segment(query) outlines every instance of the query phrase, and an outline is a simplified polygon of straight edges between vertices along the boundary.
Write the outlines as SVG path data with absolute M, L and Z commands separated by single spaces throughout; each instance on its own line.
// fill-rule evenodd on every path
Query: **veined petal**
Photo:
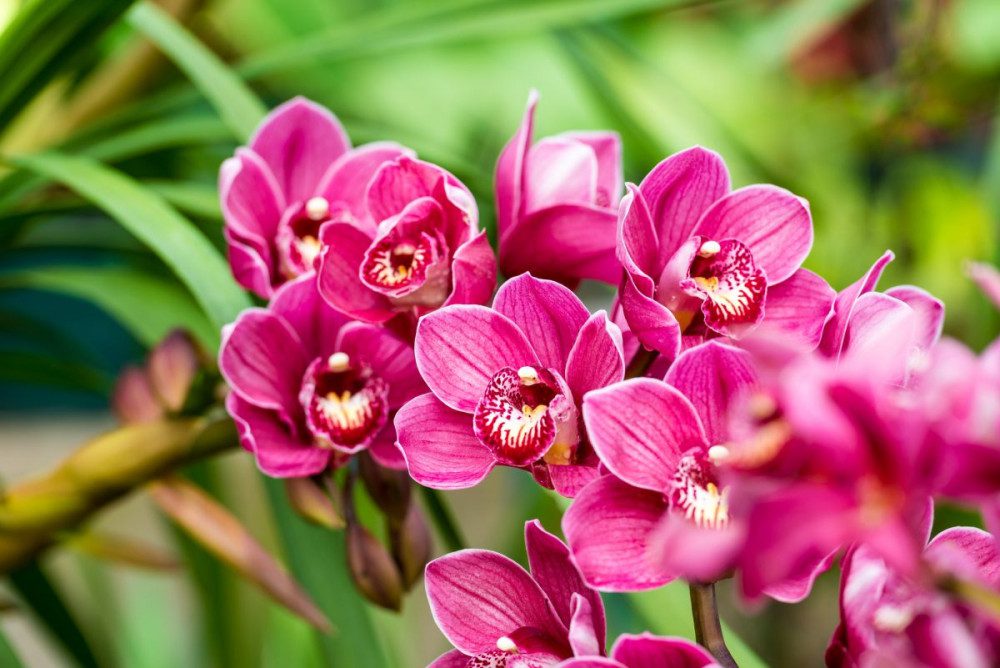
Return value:
M 458 247 L 453 256 L 451 268 L 452 280 L 452 289 L 443 306 L 455 304 L 487 304 L 497 283 L 497 262 L 485 230 Z
M 582 490 L 564 515 L 562 524 L 573 558 L 588 585 L 603 591 L 637 591 L 660 587 L 675 577 L 650 558 L 648 547 L 650 536 L 667 509 L 662 494 L 632 487 L 612 476 L 603 476 Z
M 415 398 L 399 409 L 395 417 L 395 424 L 399 446 L 403 452 L 411 477 L 420 484 L 437 489 L 461 489 L 474 486 L 484 479 L 494 467 L 495 461 L 491 453 L 473 433 L 471 416 L 450 409 L 444 405 L 432 394 L 428 393 Z
M 558 204 L 569 203 L 592 204 L 596 199 L 598 168 L 596 157 L 592 149 L 585 144 L 561 137 L 549 137 L 541 140 L 529 148 L 526 159 L 524 177 L 525 199 L 525 214 Z
M 367 365 L 380 377 L 384 379 L 388 386 L 388 404 L 391 409 L 397 408 L 412 398 L 428 391 L 416 367 L 413 349 L 406 342 L 382 327 L 358 322 L 351 322 L 346 325 L 340 333 L 337 349 Z
M 314 355 L 327 356 L 337 350 L 336 345 L 341 328 L 350 321 L 348 316 L 333 308 L 323 300 L 319 293 L 315 274 L 306 274 L 284 284 L 276 292 L 267 309 L 279 316 L 289 324 L 299 337 L 305 350 Z
M 556 136 L 565 137 L 586 144 L 593 150 L 597 160 L 598 169 L 596 198 L 594 202 L 597 206 L 615 209 L 622 192 L 623 184 L 621 139 L 618 133 L 605 131 L 576 131 L 563 133 Z
M 271 277 L 271 255 L 269 247 L 261 242 L 248 242 L 234 235 L 230 229 L 225 229 L 224 234 L 227 244 L 227 259 L 236 282 L 263 299 L 269 299 L 273 292 Z
M 537 354 L 543 367 L 555 369 L 561 372 L 565 369 L 567 358 L 581 328 L 588 319 L 589 313 L 578 297 L 566 287 L 552 281 L 536 279 L 529 274 L 523 274 L 508 281 L 498 290 L 493 306 L 496 311 L 512 320 L 524 334 Z
M 268 476 L 280 478 L 309 476 L 317 474 L 326 469 L 331 459 L 331 451 L 301 441 L 289 433 L 288 427 L 274 412 L 257 407 L 243 400 L 236 393 L 231 393 L 226 399 L 226 408 L 235 421 L 242 446 L 253 453 L 259 469 Z
M 916 345 L 923 350 L 931 348 L 941 337 L 945 313 L 945 307 L 943 302 L 919 287 L 903 285 L 891 288 L 885 291 L 885 294 L 905 303 L 913 309 L 915 315 L 916 337 Z
M 430 608 L 439 628 L 456 648 L 468 654 L 475 654 L 496 649 L 497 640 L 525 627 L 533 628 L 551 638 L 565 637 L 566 629 L 556 616 L 547 598 L 538 585 L 519 564 L 500 554 L 483 550 L 466 549 L 439 558 L 426 565 L 425 585 Z
M 569 624 L 569 631 L 568 640 L 575 656 L 595 656 L 603 654 L 603 643 L 594 626 L 592 611 L 590 601 L 579 594 L 574 593 L 571 598 L 571 618 Z
M 395 143 L 382 141 L 366 144 L 349 151 L 333 162 L 322 178 L 317 189 L 318 193 L 330 202 L 339 202 L 346 206 L 357 221 L 370 222 L 365 201 L 368 186 L 375 174 L 382 165 L 403 156 L 414 157 L 414 151 Z
M 717 665 L 715 660 L 709 652 L 700 646 L 684 638 L 654 636 L 648 633 L 638 635 L 626 634 L 620 635 L 611 652 L 613 658 L 630 668 L 701 668 Z
M 584 398 L 583 417 L 591 443 L 601 460 L 610 471 L 623 480 L 638 487 L 663 493 L 670 490 L 675 470 L 682 454 L 694 448 L 706 448 L 703 429 L 692 405 L 679 391 L 659 380 L 636 378 L 588 393 Z
M 432 164 L 406 156 L 402 156 L 393 161 L 382 164 L 370 181 L 366 195 L 367 207 L 377 223 L 397 215 L 403 211 L 411 201 L 425 197 L 433 197 L 435 185 L 444 178 L 445 171 Z
M 451 650 L 435 659 L 432 663 L 428 665 L 428 668 L 467 668 L 471 657 L 458 650 Z
M 359 228 L 347 223 L 332 222 L 323 227 L 321 234 L 324 249 L 320 257 L 318 272 L 318 286 L 320 294 L 332 307 L 354 317 L 368 322 L 383 323 L 395 314 L 387 297 L 368 288 L 359 278 L 359 269 L 372 242 L 372 238 Z
M 668 359 L 674 359 L 680 350 L 681 340 L 680 326 L 672 312 L 660 303 L 640 291 L 631 276 L 626 276 L 623 280 L 620 295 L 622 310 L 629 329 L 647 349 L 655 350 Z
M 627 192 L 619 204 L 616 254 L 629 275 L 638 280 L 641 275 L 649 284 L 648 291 L 643 291 L 652 297 L 653 276 L 658 277 L 662 269 L 659 258 L 659 242 L 649 206 L 638 187 L 630 183 L 626 185 Z
M 868 365 L 871 371 L 877 370 L 890 376 L 902 376 L 906 369 L 906 364 L 915 347 L 917 340 L 917 318 L 912 308 L 899 300 L 882 293 L 870 293 L 860 296 L 854 307 L 851 319 L 845 332 L 841 358 L 863 366 Z
M 532 90 L 529 95 L 521 125 L 500 154 L 496 167 L 495 180 L 495 193 L 497 213 L 497 236 L 503 246 L 502 240 L 513 228 L 515 221 L 519 220 L 522 215 L 525 159 L 531 144 L 534 114 L 538 99 L 538 91 Z
M 890 251 L 886 251 L 860 279 L 840 292 L 835 300 L 833 316 L 826 325 L 819 348 L 820 352 L 829 357 L 839 358 L 843 348 L 844 338 L 858 298 L 874 289 L 885 268 L 894 258 L 894 254 Z
M 566 380 L 578 403 L 589 390 L 601 388 L 623 380 L 625 370 L 622 332 L 616 325 L 609 321 L 604 311 L 598 311 L 583 324 L 566 362 Z
M 747 395 L 757 384 L 758 380 L 750 354 L 743 350 L 715 341 L 710 341 L 685 351 L 679 356 L 669 370 L 665 378 L 666 382 L 678 389 L 693 405 L 702 423 L 709 443 L 715 445 L 723 444 L 730 440 L 728 419 L 734 403 L 745 399 Z
M 960 576 L 994 588 L 1000 585 L 1000 546 L 995 536 L 978 528 L 966 527 L 953 527 L 943 531 L 933 538 L 927 546 L 924 553 L 925 557 L 929 562 Z
M 568 498 L 573 498 L 588 484 L 602 475 L 597 465 L 557 464 L 549 464 L 546 468 L 553 490 L 562 496 Z
M 729 174 L 721 157 L 712 151 L 696 146 L 668 157 L 653 168 L 640 184 L 639 189 L 648 205 L 658 240 L 658 258 L 656 275 L 685 240 L 692 236 L 699 220 L 712 204 L 725 195 L 730 189 Z M 712 238 L 728 238 L 733 235 Z
M 368 446 L 368 451 L 376 462 L 380 465 L 393 470 L 406 471 L 407 465 L 401 449 L 398 445 L 395 427 L 391 419 L 374 438 Z
M 444 308 L 423 317 L 418 324 L 415 344 L 417 366 L 431 391 L 449 407 L 468 413 L 473 412 L 492 378 L 500 369 L 509 366 L 515 368 L 527 365 L 538 365 L 536 354 L 522 332 L 510 319 L 488 308 L 470 305 L 457 305 Z
M 327 109 L 302 97 L 296 97 L 273 110 L 260 125 L 250 143 L 250 148 L 262 157 L 271 169 L 288 202 L 303 201 L 315 194 L 320 180 L 330 165 L 350 148 L 350 142 L 345 131 L 335 116 Z
M 242 238 L 249 238 L 266 243 L 274 238 L 283 212 L 287 205 L 272 172 L 259 155 L 246 149 L 238 149 L 235 156 L 225 161 L 220 170 L 219 188 L 222 211 L 227 225 Z
M 765 273 L 772 284 L 784 281 L 800 268 L 812 245 L 813 229 L 810 212 L 804 201 L 786 190 L 771 185 L 756 185 L 739 189 L 720 199 L 706 212 L 695 228 L 696 233 L 713 240 L 735 239 L 749 247 L 758 265 Z
M 784 336 L 811 349 L 815 348 L 820 342 L 825 327 L 832 315 L 836 293 L 823 278 L 806 269 L 799 269 L 788 279 L 776 285 L 769 285 L 764 307 L 764 315 L 761 325 L 770 331 L 772 328 Z
M 580 597 L 588 603 L 587 613 L 589 628 L 599 646 L 599 650 L 591 653 L 603 653 L 606 624 L 603 602 L 596 591 L 587 586 L 572 560 L 568 547 L 554 535 L 544 530 L 537 519 L 525 523 L 525 541 L 531 575 L 548 597 L 562 622 L 572 630 L 571 620 L 574 616 L 573 598 Z

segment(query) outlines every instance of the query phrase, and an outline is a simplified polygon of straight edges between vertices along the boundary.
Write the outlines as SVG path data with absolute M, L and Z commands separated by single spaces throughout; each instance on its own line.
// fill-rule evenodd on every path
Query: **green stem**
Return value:
M 719 618 L 714 583 L 689 583 L 690 598 L 697 642 L 707 649 L 716 659 L 720 665 L 726 668 L 739 668 L 726 645 Z
M 466 543 L 459 527 L 449 507 L 441 494 L 436 490 L 422 486 L 418 486 L 422 493 L 426 508 L 441 540 L 450 552 L 466 549 Z

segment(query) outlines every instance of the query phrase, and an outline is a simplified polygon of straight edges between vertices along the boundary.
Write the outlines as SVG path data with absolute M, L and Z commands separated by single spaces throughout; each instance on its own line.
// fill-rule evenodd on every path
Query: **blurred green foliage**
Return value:
M 218 343 L 218 326 L 249 302 L 226 276 L 215 187 L 218 165 L 246 136 L 265 108 L 301 93 L 334 109 L 356 143 L 391 137 L 453 171 L 474 190 L 485 225 L 492 225 L 492 171 L 499 150 L 518 125 L 529 88 L 541 91 L 536 134 L 609 127 L 622 133 L 628 180 L 636 181 L 663 156 L 699 143 L 725 155 L 737 186 L 768 180 L 810 200 L 817 238 L 808 265 L 840 289 L 855 279 L 887 247 L 898 253 L 884 284 L 917 283 L 947 301 L 947 332 L 979 348 L 998 333 L 1000 319 L 963 275 L 965 260 L 1000 261 L 1000 133 L 996 128 L 1000 89 L 1000 5 L 993 0 L 278 0 L 163 0 L 162 9 L 115 0 L 6 2 L 20 10 L 0 39 L 0 147 L 8 166 L 0 181 L 0 407 L 12 411 L 97 406 L 105 402 L 113 375 L 176 324 L 188 325 L 209 347 Z M 445 647 L 419 593 L 410 597 L 402 618 L 374 611 L 357 599 L 343 572 L 340 538 L 303 525 L 291 516 L 281 494 L 236 455 L 192 473 L 280 552 L 339 629 L 324 639 L 220 570 L 197 546 L 181 542 L 192 577 L 132 572 L 80 556 L 58 572 L 80 580 L 68 603 L 81 614 L 56 614 L 67 656 L 87 664 L 91 646 L 103 665 L 422 665 Z M 517 473 L 504 473 L 479 490 L 456 494 L 459 519 L 473 544 L 521 555 L 520 521 L 537 515 L 555 530 L 559 508 Z M 815 664 L 834 625 L 836 583 L 827 577 L 801 615 L 810 621 L 810 633 L 778 643 L 788 616 L 781 606 L 733 622 L 758 653 L 773 665 Z M 609 597 L 612 629 L 686 633 L 686 610 L 669 591 L 636 599 Z M 30 580 L 37 591 L 56 591 L 36 569 Z M 0 663 L 11 653 L 0 637 Z

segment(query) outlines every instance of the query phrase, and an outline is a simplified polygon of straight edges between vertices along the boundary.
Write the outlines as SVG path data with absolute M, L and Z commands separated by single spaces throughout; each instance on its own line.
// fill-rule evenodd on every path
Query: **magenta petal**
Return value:
M 455 304 L 487 304 L 497 283 L 497 262 L 485 231 L 483 231 L 463 244 L 455 251 L 452 261 L 452 291 L 443 306 Z
M 389 389 L 389 409 L 397 408 L 412 398 L 428 391 L 417 369 L 413 350 L 411 346 L 384 328 L 366 323 L 352 322 L 343 327 L 336 350 L 346 353 L 352 358 L 371 367 L 375 374 L 388 383 Z
M 427 668 L 467 668 L 471 657 L 458 650 L 452 650 L 443 654 L 430 663 Z
M 585 144 L 561 137 L 549 137 L 539 141 L 528 150 L 525 166 L 524 181 L 524 211 L 526 215 L 557 204 L 570 203 L 592 204 L 596 199 L 597 177 L 598 164 L 593 150 Z
M 310 272 L 284 284 L 275 293 L 267 309 L 285 320 L 295 331 L 307 351 L 314 356 L 322 355 L 327 356 L 335 351 L 338 335 L 342 327 L 351 320 L 346 315 L 327 304 L 319 294 L 316 275 Z
M 636 378 L 588 393 L 584 398 L 583 415 L 588 434 L 595 451 L 608 469 L 622 480 L 641 488 L 662 492 L 668 491 L 680 456 L 691 448 L 706 448 L 703 429 L 692 405 L 679 391 L 659 380 Z
M 580 329 L 566 362 L 566 380 L 576 399 L 580 401 L 587 392 L 621 381 L 624 377 L 625 369 L 622 334 L 619 328 L 608 320 L 604 311 L 598 311 L 588 319 Z
M 277 411 L 288 419 L 300 410 L 297 399 L 304 371 L 310 361 L 297 335 L 283 319 L 264 309 L 254 308 L 242 312 L 235 322 L 224 329 L 219 358 L 219 370 L 233 391 L 246 401 L 260 408 Z
M 265 244 L 250 244 L 241 240 L 233 235 L 227 228 L 224 233 L 227 243 L 227 258 L 234 277 L 238 284 L 264 299 L 270 298 L 273 292 L 269 262 L 270 252 Z
M 729 191 L 729 174 L 721 157 L 712 151 L 696 146 L 668 157 L 653 168 L 640 184 L 639 189 L 647 203 L 658 239 L 658 269 L 663 267 L 684 241 L 692 235 L 698 222 L 710 206 Z
M 462 550 L 434 560 L 427 565 L 425 572 L 425 588 L 432 613 L 439 628 L 456 648 L 468 654 L 496 649 L 496 640 L 524 627 L 531 627 L 551 638 L 565 638 L 566 629 L 557 618 L 546 596 L 527 572 L 515 562 L 500 554 L 483 550 Z
M 544 530 L 537 519 L 525 523 L 525 540 L 531 575 L 549 598 L 561 621 L 572 630 L 571 620 L 574 616 L 573 599 L 580 596 L 586 603 L 589 629 L 599 647 L 594 653 L 603 653 L 606 623 L 603 603 L 598 593 L 586 585 L 572 560 L 567 546 L 554 535 Z
M 522 332 L 510 319 L 486 307 L 469 305 L 448 306 L 423 317 L 418 324 L 415 344 L 417 364 L 422 376 L 433 393 L 449 407 L 468 413 L 473 413 L 496 372 L 505 367 L 517 368 L 527 365 L 538 365 L 538 358 Z
M 545 468 L 554 491 L 565 498 L 573 498 L 588 484 L 601 475 L 598 465 L 593 466 L 569 464 L 552 464 Z
M 874 364 L 881 370 L 892 372 L 903 368 L 908 356 L 917 340 L 916 319 L 913 309 L 901 301 L 882 293 L 870 293 L 860 296 L 854 307 L 851 319 L 845 333 L 842 355 L 865 364 Z
M 642 284 L 643 292 L 651 296 L 653 291 L 653 276 L 659 276 L 663 266 L 659 258 L 659 243 L 651 212 L 638 187 L 630 183 L 626 186 L 628 191 L 619 204 L 616 254 L 629 275 L 638 280 L 648 283 L 648 288 Z
M 707 211 L 697 225 L 696 233 L 714 240 L 736 239 L 750 248 L 757 266 L 764 270 L 771 284 L 776 284 L 787 279 L 798 269 L 809 252 L 813 239 L 813 230 L 810 212 L 804 201 L 784 189 L 768 185 L 756 185 L 739 189 L 722 198 Z
M 1000 271 L 991 265 L 985 263 L 975 262 L 970 262 L 967 267 L 967 273 L 979 287 L 985 296 L 1000 310 Z
M 647 349 L 655 350 L 668 359 L 674 359 L 680 350 L 681 340 L 680 326 L 672 312 L 654 299 L 641 293 L 631 276 L 626 276 L 623 280 L 620 296 L 621 304 L 629 329 Z
M 288 203 L 305 200 L 315 194 L 320 180 L 330 165 L 350 148 L 350 142 L 341 124 L 329 110 L 302 97 L 298 97 L 279 106 L 266 117 L 251 140 L 250 148 L 262 157 L 270 167 Z
M 579 594 L 572 594 L 571 605 L 572 610 L 568 636 L 570 646 L 575 656 L 597 656 L 603 653 L 603 645 L 594 627 L 593 615 L 590 602 Z
M 404 156 L 394 161 L 382 164 L 370 182 L 366 195 L 367 207 L 377 224 L 400 213 L 414 200 L 424 197 L 433 197 L 435 185 L 446 175 L 441 168 L 426 162 Z
M 474 486 L 484 479 L 494 467 L 494 459 L 490 451 L 474 436 L 471 416 L 449 409 L 430 393 L 415 398 L 402 407 L 397 413 L 394 421 L 399 445 L 402 449 L 411 477 L 420 484 L 437 489 L 460 489 Z
M 558 668 L 629 668 L 619 662 L 605 657 L 578 657 L 569 659 L 558 664 Z
M 544 367 L 563 372 L 570 351 L 581 328 L 588 319 L 589 313 L 581 301 L 571 290 L 555 282 L 537 279 L 529 274 L 523 274 L 506 282 L 498 291 L 493 304 L 494 309 L 514 322 L 530 343 Z
M 611 656 L 629 668 L 700 668 L 717 665 L 715 660 L 709 652 L 697 644 L 682 638 L 653 636 L 647 632 L 640 635 L 624 634 L 619 637 L 612 650 Z
M 693 581 L 704 582 L 713 582 L 723 577 L 733 568 L 736 556 L 744 540 L 743 526 L 731 523 L 719 528 L 700 527 L 680 513 L 672 511 L 666 514 L 650 540 L 650 558 L 656 560 L 664 568 L 680 577 Z
M 667 510 L 662 494 L 635 488 L 611 476 L 603 476 L 581 491 L 563 517 L 562 526 L 574 560 L 589 586 L 605 591 L 637 591 L 659 587 L 672 580 L 673 576 L 650 558 L 648 547 L 650 536 Z
M 620 278 L 621 267 L 615 255 L 617 220 L 615 213 L 610 210 L 588 204 L 574 203 L 562 203 L 530 213 L 518 223 L 500 242 L 500 259 L 503 272 L 509 276 L 529 272 L 538 277 L 569 283 L 583 279 L 591 279 L 616 284 Z
M 277 232 L 277 228 L 287 204 L 270 169 L 256 153 L 245 149 L 238 149 L 235 157 L 225 161 L 220 170 L 219 189 L 221 206 L 226 225 L 243 238 L 251 238 L 265 242 L 274 238 Z
M 885 291 L 885 294 L 904 302 L 913 309 L 915 315 L 916 337 L 916 345 L 921 349 L 926 350 L 933 346 L 940 338 L 943 327 L 945 312 L 944 304 L 923 289 L 913 286 L 897 286 Z
M 387 468 L 406 472 L 407 466 L 402 451 L 398 445 L 395 427 L 393 421 L 388 421 L 368 446 L 368 451 L 377 463 Z
M 522 122 L 517 131 L 501 152 L 497 163 L 495 177 L 495 193 L 497 213 L 497 238 L 502 241 L 507 233 L 512 229 L 514 222 L 520 218 L 523 205 L 523 178 L 525 167 L 525 158 L 531 144 L 534 112 L 538 99 L 537 91 L 531 90 Z
M 318 273 L 318 285 L 320 294 L 332 307 L 359 319 L 375 323 L 385 322 L 395 314 L 388 299 L 383 295 L 373 291 L 363 284 L 359 277 L 359 270 L 366 253 L 373 239 L 360 229 L 350 224 L 334 222 L 326 224 L 321 231 L 324 249 L 321 255 Z
M 375 142 L 360 146 L 344 154 L 330 166 L 317 188 L 318 194 L 324 197 L 330 202 L 339 202 L 345 204 L 357 220 L 364 221 L 367 216 L 365 197 L 368 186 L 378 169 L 384 164 L 403 156 L 414 157 L 413 151 L 393 142 Z
M 701 421 L 710 444 L 722 444 L 730 440 L 728 422 L 732 406 L 745 398 L 757 385 L 757 376 L 749 353 L 716 341 L 711 341 L 690 349 L 681 354 L 670 368 L 665 379 L 691 401 Z
M 1000 583 L 1000 548 L 995 537 L 989 533 L 980 529 L 969 527 L 953 527 L 943 531 L 931 540 L 924 553 L 929 562 L 960 577 L 981 583 L 995 589 Z
M 873 290 L 888 263 L 894 259 L 894 254 L 890 251 L 886 251 L 860 279 L 839 293 L 834 303 L 834 315 L 826 325 L 819 348 L 820 352 L 829 357 L 839 358 L 843 345 L 843 341 L 857 300 L 860 296 Z
M 254 454 L 259 469 L 267 475 L 278 478 L 311 476 L 320 473 L 328 466 L 332 452 L 300 441 L 290 434 L 286 425 L 274 412 L 259 408 L 243 400 L 236 393 L 231 393 L 226 400 L 227 411 L 235 420 L 241 444 Z
M 598 168 L 596 205 L 616 208 L 618 199 L 621 195 L 623 184 L 622 161 L 622 150 L 620 137 L 616 132 L 598 131 L 582 132 L 578 131 L 564 133 L 558 136 L 569 138 L 587 145 L 592 149 L 597 159 Z
M 783 336 L 810 349 L 814 349 L 820 342 L 824 329 L 832 314 L 836 293 L 823 278 L 806 269 L 799 269 L 788 279 L 776 285 L 769 286 L 764 306 L 764 317 L 760 326 L 769 330 L 774 329 Z

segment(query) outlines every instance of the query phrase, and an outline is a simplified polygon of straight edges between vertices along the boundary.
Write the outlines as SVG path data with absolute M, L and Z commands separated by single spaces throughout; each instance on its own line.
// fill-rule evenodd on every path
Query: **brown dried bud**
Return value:
M 112 410 L 122 423 L 141 423 L 155 421 L 163 416 L 164 412 L 163 408 L 155 394 L 145 369 L 137 366 L 130 366 L 125 368 L 118 378 L 112 394 L 111 403 Z
M 155 391 L 168 411 L 174 413 L 182 412 L 189 394 L 202 366 L 202 356 L 197 344 L 189 333 L 183 330 L 178 329 L 170 332 L 150 353 L 147 364 L 149 378 Z
M 389 531 L 392 554 L 400 568 L 405 589 L 409 591 L 418 582 L 431 555 L 432 547 L 432 537 L 420 506 L 416 503 L 412 503 L 404 521 L 401 526 Z
M 399 570 L 390 554 L 377 538 L 362 525 L 354 521 L 349 521 L 346 532 L 348 570 L 359 592 L 372 603 L 390 610 L 397 611 L 401 609 L 403 589 L 402 580 Z
M 405 471 L 397 471 L 386 468 L 378 464 L 366 451 L 359 455 L 359 472 L 370 497 L 385 515 L 389 522 L 390 526 L 399 526 L 405 520 L 410 503 L 410 491 L 411 483 L 410 478 Z
M 345 522 L 342 514 L 328 494 L 320 485 L 311 478 L 290 478 L 285 480 L 285 488 L 290 504 L 297 513 L 309 522 L 326 528 L 338 530 L 345 528 Z

